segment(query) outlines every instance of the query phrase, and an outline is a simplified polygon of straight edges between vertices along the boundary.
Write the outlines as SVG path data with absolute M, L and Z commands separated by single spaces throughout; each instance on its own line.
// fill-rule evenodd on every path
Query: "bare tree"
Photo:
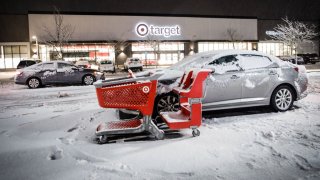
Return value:
M 226 35 L 228 39 L 232 44 L 233 45 L 233 49 L 235 49 L 235 42 L 239 41 L 243 38 L 242 37 L 238 32 L 236 29 L 232 28 L 228 28 L 226 32 Z
M 290 21 L 287 17 L 282 19 L 284 23 L 285 24 L 279 24 L 274 28 L 274 32 L 270 34 L 267 34 L 273 39 L 282 42 L 292 48 L 290 49 L 296 51 L 299 45 L 306 42 L 312 42 L 311 40 L 315 38 L 318 34 L 316 31 L 316 26 L 314 25 L 308 25 L 305 23 L 297 21 Z M 297 62 L 297 57 L 296 59 L 296 64 Z
M 53 14 L 54 22 L 54 28 L 52 29 L 47 26 L 48 25 L 43 25 L 43 30 L 45 33 L 44 37 L 42 37 L 44 43 L 48 45 L 53 47 L 54 51 L 58 53 L 57 56 L 58 59 L 63 59 L 63 50 L 64 46 L 71 38 L 75 30 L 75 27 L 70 24 L 65 24 L 63 15 L 61 15 L 59 10 L 55 7 L 54 8 L 54 16 Z
M 148 35 L 146 40 L 143 42 L 147 43 L 145 44 L 151 47 L 155 56 L 157 63 L 157 65 L 159 60 L 160 54 L 160 44 L 162 41 L 158 39 L 153 36 Z M 147 63 L 147 58 L 146 61 L 146 66 L 148 62 Z

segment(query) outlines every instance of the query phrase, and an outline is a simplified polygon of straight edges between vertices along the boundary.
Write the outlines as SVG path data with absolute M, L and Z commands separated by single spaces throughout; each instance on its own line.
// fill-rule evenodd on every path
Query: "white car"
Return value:
M 75 65 L 79 67 L 91 69 L 98 70 L 99 68 L 99 66 L 94 62 L 90 61 L 90 62 L 86 60 L 80 60 L 76 62 Z
M 113 61 L 109 60 L 101 60 L 100 63 L 99 70 L 102 72 L 111 72 L 115 73 L 116 69 L 114 64 Z
M 130 69 L 133 70 L 137 70 L 137 69 L 141 71 L 143 70 L 143 66 L 142 61 L 138 58 L 129 58 L 125 61 L 124 65 L 124 69 L 126 70 Z
M 306 96 L 307 92 L 308 79 L 305 67 L 301 65 L 296 65 L 288 62 L 282 61 L 276 57 L 255 51 L 233 50 L 223 50 L 219 51 L 214 51 L 195 54 L 187 57 L 177 63 L 166 69 L 159 69 L 148 72 L 137 73 L 136 77 L 150 73 L 159 73 L 163 75 L 158 79 L 159 84 L 157 89 L 158 94 L 155 100 L 154 111 L 154 117 L 163 111 L 176 111 L 179 107 L 179 98 L 171 91 L 172 87 L 177 86 L 178 79 L 181 78 L 185 70 L 192 68 L 212 69 L 213 71 L 206 80 L 205 96 L 202 100 L 203 106 L 203 111 L 259 106 L 269 105 L 277 111 L 285 111 L 291 108 L 294 102 Z

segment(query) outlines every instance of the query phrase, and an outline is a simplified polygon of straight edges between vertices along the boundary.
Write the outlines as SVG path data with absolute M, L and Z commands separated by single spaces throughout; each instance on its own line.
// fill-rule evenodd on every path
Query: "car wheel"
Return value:
M 154 108 L 153 117 L 157 117 L 160 113 L 160 112 L 164 112 L 177 111 L 180 109 L 180 105 L 178 96 L 176 94 L 172 93 L 166 93 L 161 95 L 156 98 Z
M 34 78 L 30 78 L 27 82 L 28 87 L 31 88 L 39 88 L 41 85 L 41 80 L 37 78 L 33 77 Z
M 274 91 L 271 97 L 271 105 L 275 111 L 279 111 L 281 112 L 286 111 L 292 107 L 294 100 L 294 95 L 293 91 L 289 86 L 285 85 L 280 85 L 282 86 L 277 87 Z
M 143 71 L 143 67 L 142 68 L 141 66 L 140 71 Z
M 92 85 L 93 84 L 95 80 L 94 76 L 90 75 L 85 75 L 83 78 L 83 84 L 86 85 Z
M 312 64 L 316 64 L 316 62 L 311 62 Z

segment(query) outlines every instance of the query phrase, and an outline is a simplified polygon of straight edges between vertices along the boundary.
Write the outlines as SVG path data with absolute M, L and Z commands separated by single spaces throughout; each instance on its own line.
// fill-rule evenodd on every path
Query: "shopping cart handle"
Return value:
M 151 76 L 143 76 L 135 78 L 130 78 L 126 77 L 114 79 L 108 80 L 98 81 L 94 83 L 94 86 L 97 88 L 101 88 L 107 86 L 120 84 L 129 83 L 140 81 L 153 80 L 157 80 L 160 76 L 164 75 L 159 73 L 160 74 L 154 74 Z

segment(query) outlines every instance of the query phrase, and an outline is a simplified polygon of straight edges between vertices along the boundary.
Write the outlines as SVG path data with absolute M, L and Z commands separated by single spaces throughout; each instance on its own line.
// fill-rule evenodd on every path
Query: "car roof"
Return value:
M 222 56 L 226 55 L 239 54 L 250 54 L 255 55 L 268 56 L 268 55 L 262 52 L 257 51 L 243 50 L 213 50 L 215 51 L 210 51 L 198 53 L 192 56 L 198 57 L 196 56 L 204 56 L 217 55 Z

